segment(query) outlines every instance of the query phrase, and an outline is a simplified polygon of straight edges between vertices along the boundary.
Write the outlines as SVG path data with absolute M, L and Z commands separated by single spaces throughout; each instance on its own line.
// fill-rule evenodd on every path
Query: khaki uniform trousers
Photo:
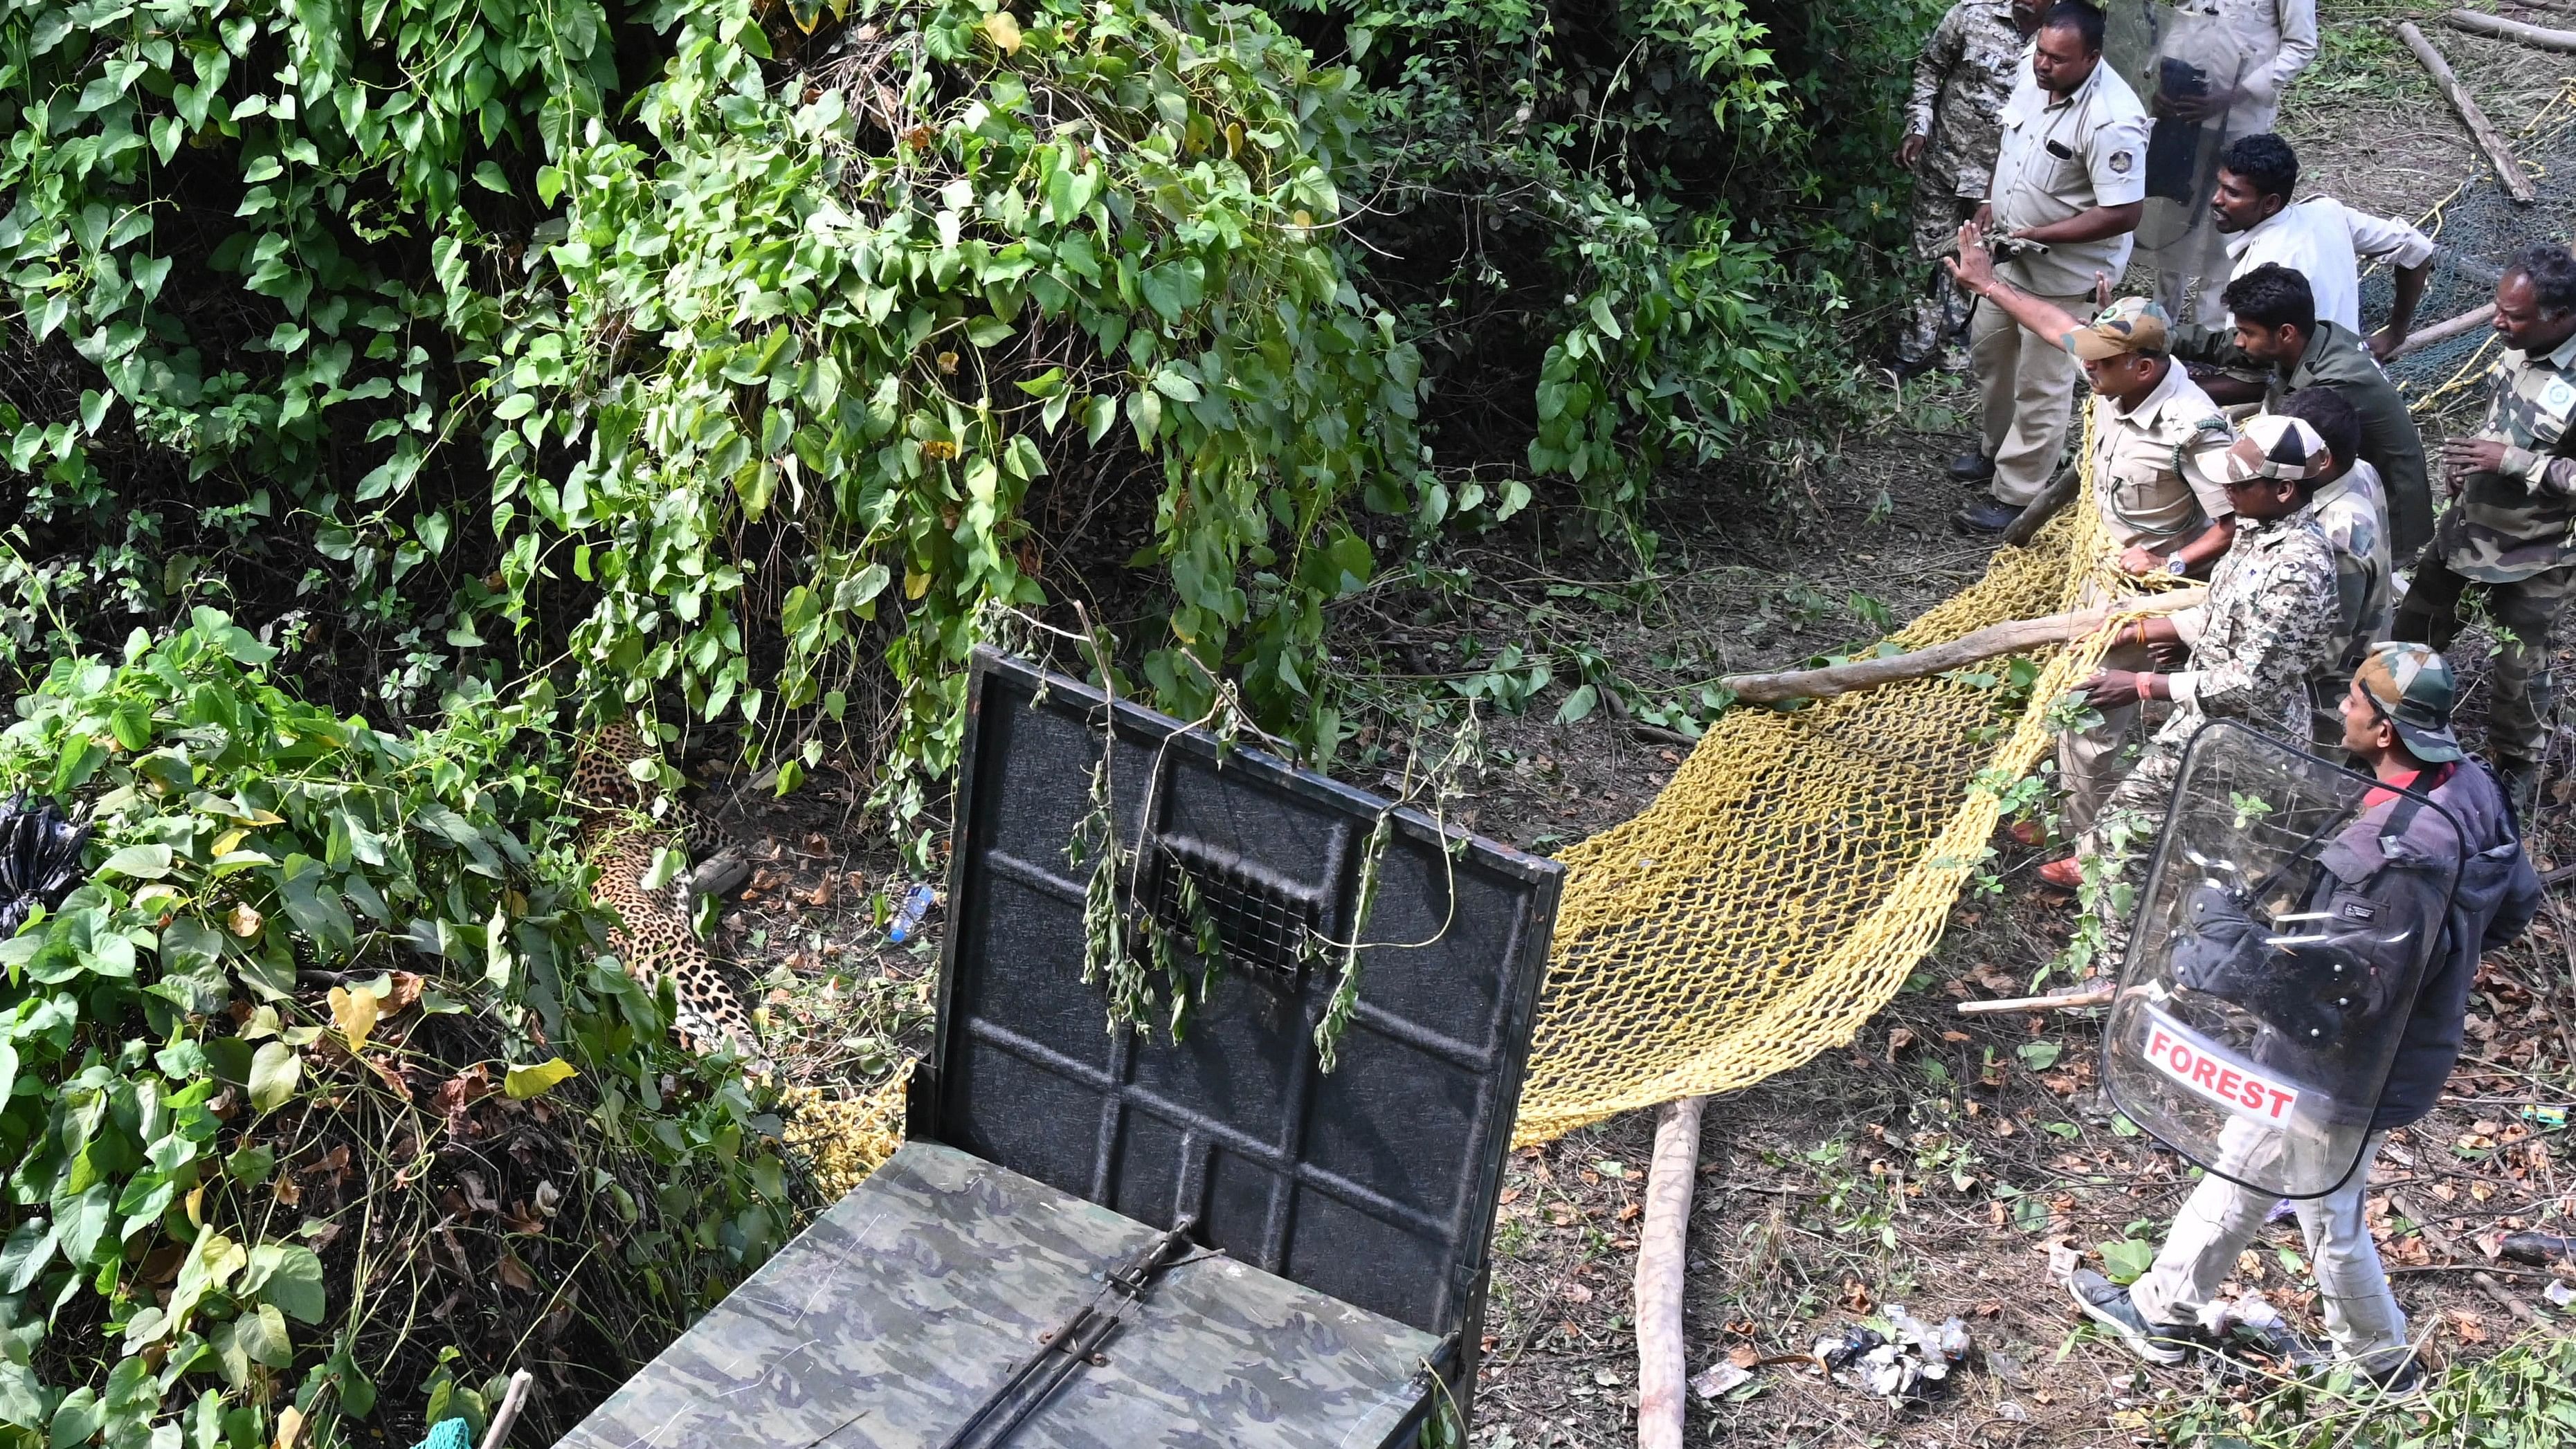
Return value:
M 2017 324 L 1997 306 L 1978 305 L 1970 326 L 1969 353 L 1981 400 L 1984 451 L 1996 464 L 1990 492 L 1997 501 L 2012 507 L 2024 507 L 2042 493 L 2055 471 L 2067 439 L 2081 365 L 2056 339 L 2043 339 Z M 2089 320 L 2098 310 L 2090 293 L 2045 298 L 2080 319 Z
M 2058 755 L 2060 785 L 2066 794 L 2062 829 L 2070 840 L 2085 837 L 2130 766 L 2121 756 L 2140 720 L 2140 705 L 2133 704 L 2098 710 L 2102 722 L 2088 729 L 2066 732 L 2060 737 Z M 2101 668 L 2145 673 L 2160 668 L 2150 648 L 2133 642 L 2114 645 L 2104 654 Z

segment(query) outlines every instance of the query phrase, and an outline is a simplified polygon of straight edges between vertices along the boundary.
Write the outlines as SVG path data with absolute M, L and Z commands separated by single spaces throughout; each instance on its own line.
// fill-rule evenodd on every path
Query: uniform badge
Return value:
M 2564 378 L 2552 378 L 2542 396 L 2541 406 L 2552 413 L 2566 412 L 2571 406 L 2576 406 L 2576 387 L 2572 387 Z
M 2116 175 L 2126 175 L 2134 163 L 2133 153 L 2129 150 L 2123 149 L 2112 153 L 2108 160 L 2109 169 Z

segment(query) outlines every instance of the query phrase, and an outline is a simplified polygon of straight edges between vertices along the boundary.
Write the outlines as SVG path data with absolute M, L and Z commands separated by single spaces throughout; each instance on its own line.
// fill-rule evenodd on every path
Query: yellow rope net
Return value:
M 1565 885 L 1515 1139 L 1524 1144 L 1671 1099 L 1744 1087 L 1845 1043 L 1891 998 L 1937 939 L 1962 885 L 1983 859 L 1999 818 L 2000 792 L 2029 772 L 2052 743 L 2046 706 L 2097 666 L 2112 630 L 2049 656 L 2025 702 L 2004 709 L 1994 688 L 1951 675 L 1904 682 L 1783 711 L 1743 707 L 1721 716 L 1645 812 L 1567 850 Z M 2084 493 L 2026 548 L 1999 550 L 1981 580 L 1912 621 L 1894 640 L 1908 650 L 1947 641 L 1988 625 L 2077 607 L 2091 581 L 2099 598 L 2135 587 L 2112 573 L 2088 478 Z

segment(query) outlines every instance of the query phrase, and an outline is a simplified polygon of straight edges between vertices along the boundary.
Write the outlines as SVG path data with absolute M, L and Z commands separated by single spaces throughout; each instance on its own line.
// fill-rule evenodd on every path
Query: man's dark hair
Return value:
M 2330 478 L 2317 480 L 2321 483 L 2343 476 L 2358 459 L 2363 427 L 2357 411 L 2347 398 L 2330 386 L 2310 386 L 2283 397 L 2276 410 L 2281 415 L 2306 421 L 2316 430 L 2336 461 Z
M 2104 46 L 2106 23 L 2103 10 L 2088 0 L 2058 0 L 2047 12 L 2042 22 L 2042 29 L 2070 28 L 2076 30 L 2090 53 L 2098 55 Z
M 2221 163 L 2224 168 L 2251 184 L 2260 195 L 2277 195 L 2287 201 L 2294 196 L 2299 173 L 2298 157 L 2292 147 L 2276 134 L 2257 133 L 2237 138 L 2226 150 Z
M 2519 274 L 2527 278 L 2532 286 L 2536 302 L 2545 311 L 2563 314 L 2576 306 L 2576 258 L 2564 244 L 2544 242 L 2527 246 L 2516 255 L 2507 275 Z
M 2231 281 L 2220 294 L 2224 306 L 2239 319 L 2270 328 L 2296 326 L 2304 337 L 2313 337 L 2318 328 L 2312 287 L 2303 273 L 2278 263 L 2263 263 Z

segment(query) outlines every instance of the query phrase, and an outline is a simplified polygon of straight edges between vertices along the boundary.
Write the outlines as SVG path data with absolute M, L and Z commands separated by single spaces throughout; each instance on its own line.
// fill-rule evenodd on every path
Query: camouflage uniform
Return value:
M 1999 143 L 1999 116 L 2012 91 L 2017 63 L 2028 42 L 2015 25 L 2010 0 L 1957 0 L 1927 41 L 1917 64 L 1908 110 L 1908 134 L 1930 138 L 1916 167 L 1911 216 L 1911 241 L 1918 260 L 1931 266 L 1931 294 L 1916 299 L 1897 351 L 1910 363 L 1931 359 L 1964 326 L 1969 306 L 1934 257 L 1955 242 L 1957 231 L 1987 196 Z
M 2446 648 L 2459 627 L 2458 605 L 2468 588 L 2480 589 L 2490 617 L 2511 639 L 2499 639 L 2488 719 L 2489 742 L 2501 762 L 2536 763 L 2544 753 L 2554 688 L 2549 655 L 2549 635 L 2563 601 L 2576 589 L 2576 545 L 2569 537 L 2576 510 L 2576 337 L 2537 359 L 2508 348 L 2495 368 L 2493 400 L 2479 436 L 2508 442 L 2500 470 L 2468 475 L 2456 505 L 2443 515 L 2395 620 L 2395 637 Z
M 2308 679 L 2326 657 L 2339 627 L 2335 554 L 2311 507 L 2275 520 L 2238 519 L 2236 538 L 2214 571 L 2206 603 L 2174 617 L 2192 652 L 2192 668 L 2168 676 L 2175 707 L 2078 843 L 2078 858 L 2099 857 L 2135 888 L 2142 883 L 2144 858 L 2165 815 L 2184 749 L 2194 733 L 2212 717 L 2235 718 L 2293 743 L 2309 738 Z M 2129 921 L 2107 879 L 2095 905 L 2104 930 L 2097 970 L 2114 970 L 2125 951 Z
M 2325 657 L 2310 677 L 2313 739 L 2319 750 L 2339 759 L 2344 732 L 2342 709 L 2354 673 L 2367 655 L 2370 644 L 2388 637 L 2391 624 L 2391 555 L 2386 524 L 2387 503 L 2378 474 L 2368 462 L 2359 462 L 2342 478 L 2319 489 L 2311 508 L 2334 554 L 2338 620 Z

